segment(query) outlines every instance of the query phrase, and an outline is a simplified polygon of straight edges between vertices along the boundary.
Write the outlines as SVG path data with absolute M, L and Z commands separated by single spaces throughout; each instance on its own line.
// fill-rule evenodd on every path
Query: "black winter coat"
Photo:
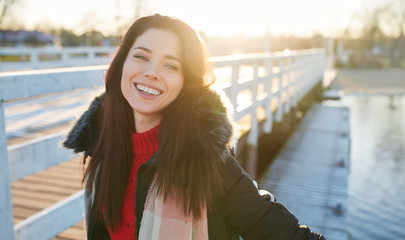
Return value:
M 208 90 L 198 109 L 193 114 L 210 119 L 195 123 L 206 130 L 207 136 L 198 136 L 208 139 L 221 154 L 220 158 L 224 161 L 223 170 L 227 182 L 224 194 L 217 199 L 216 211 L 207 210 L 209 238 L 213 240 L 239 240 L 239 235 L 245 240 L 259 240 L 263 239 L 270 240 L 306 240 L 325 239 L 322 235 L 312 232 L 305 226 L 300 226 L 294 215 L 280 203 L 267 200 L 261 195 L 246 172 L 240 166 L 229 151 L 229 144 L 233 129 L 227 114 L 218 114 L 217 108 L 213 110 L 212 106 L 224 106 L 218 94 Z M 98 136 L 98 115 L 103 99 L 103 95 L 94 100 L 87 111 L 82 115 L 70 132 L 64 144 L 65 147 L 72 148 L 76 152 L 88 151 L 95 142 Z M 151 184 L 154 171 L 159 163 L 155 154 L 145 163 L 140 166 L 137 175 L 135 199 L 136 233 L 139 231 L 148 190 Z M 93 216 L 92 209 L 93 192 L 98 190 L 93 186 L 92 193 L 86 183 L 85 192 L 85 204 L 87 233 L 88 239 L 110 239 L 106 226 L 102 223 L 96 222 Z

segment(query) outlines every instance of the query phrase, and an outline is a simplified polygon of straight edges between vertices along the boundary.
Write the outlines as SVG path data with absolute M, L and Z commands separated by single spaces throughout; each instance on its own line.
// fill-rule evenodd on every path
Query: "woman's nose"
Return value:
M 159 76 L 156 70 L 156 67 L 153 67 L 151 68 L 146 71 L 145 70 L 144 76 L 150 79 L 151 80 L 158 80 L 159 78 Z

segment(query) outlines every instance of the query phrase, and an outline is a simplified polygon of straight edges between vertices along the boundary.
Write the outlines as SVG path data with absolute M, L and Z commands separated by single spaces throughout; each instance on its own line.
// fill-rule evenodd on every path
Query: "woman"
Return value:
M 84 152 L 84 163 L 90 158 L 84 177 L 86 181 L 85 196 L 87 235 L 89 239 L 237 239 L 239 235 L 246 239 L 324 239 L 321 235 L 311 232 L 308 228 L 299 226 L 296 218 L 281 204 L 267 200 L 261 196 L 249 177 L 232 157 L 233 128 L 226 109 L 219 95 L 209 88 L 215 78 L 210 73 L 204 44 L 189 26 L 177 19 L 156 15 L 138 19 L 128 30 L 106 74 L 106 93 L 95 99 L 87 111 L 83 114 L 69 134 L 63 145 L 77 152 Z

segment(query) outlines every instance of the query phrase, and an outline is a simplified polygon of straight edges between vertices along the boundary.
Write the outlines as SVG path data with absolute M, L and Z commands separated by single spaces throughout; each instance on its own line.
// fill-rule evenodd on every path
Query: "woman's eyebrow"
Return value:
M 180 63 L 181 63 L 180 59 L 179 58 L 172 55 L 170 55 L 166 54 L 165 57 L 165 58 L 177 61 Z M 134 47 L 132 50 L 140 49 L 149 53 L 153 53 L 151 52 L 153 51 L 145 47 L 139 46 L 138 47 Z
M 180 63 L 181 63 L 180 59 L 174 56 L 170 55 L 165 55 L 166 58 L 169 59 L 177 61 Z
M 149 49 L 145 47 L 139 46 L 138 47 L 134 47 L 132 50 L 140 49 L 145 51 L 149 53 L 153 52 Z

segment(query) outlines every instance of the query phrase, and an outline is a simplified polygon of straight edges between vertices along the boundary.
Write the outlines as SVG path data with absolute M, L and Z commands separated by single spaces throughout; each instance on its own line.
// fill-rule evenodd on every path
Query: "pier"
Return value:
M 58 147 L 72 123 L 84 110 L 93 97 L 99 93 L 105 65 L 85 68 L 73 68 L 54 70 L 40 70 L 23 73 L 0 73 L 1 96 L 5 102 L 1 105 L 0 112 L 4 109 L 5 117 L 0 121 L 3 125 L 2 143 L 7 143 L 7 148 L 3 147 L 1 164 L 8 167 L 1 170 L 1 182 L 5 185 L 9 184 L 9 193 L 0 197 L 1 228 L 3 235 L 8 239 L 85 239 L 83 220 L 82 192 L 80 156 L 72 156 L 70 152 Z M 214 58 L 216 75 L 225 80 L 217 85 L 227 94 L 235 108 L 235 120 L 239 123 L 243 135 L 237 150 L 243 154 L 246 161 L 244 165 L 249 173 L 254 177 L 258 172 L 257 151 L 259 135 L 272 133 L 274 125 L 285 120 L 286 115 L 296 115 L 302 100 L 315 89 L 323 85 L 326 56 L 323 50 L 308 50 L 299 52 L 292 52 L 288 55 L 281 53 L 234 56 Z M 345 186 L 344 182 L 336 183 L 332 181 L 326 186 L 322 179 L 308 173 L 309 185 L 297 185 L 299 189 L 290 192 L 299 194 L 309 187 L 318 192 L 317 199 L 312 204 L 327 209 L 321 215 L 326 219 L 331 211 L 344 212 L 345 204 L 344 194 Z M 290 207 L 289 197 L 283 194 L 283 187 L 277 188 L 273 167 L 281 167 L 276 159 L 270 169 L 265 173 L 260 185 L 275 193 L 279 201 Z M 336 172 L 338 178 L 344 178 L 345 161 L 328 156 L 318 148 L 320 155 L 313 155 L 316 160 L 321 161 L 330 168 L 329 173 Z M 295 155 L 295 149 L 288 144 L 299 144 L 296 130 L 279 156 Z M 310 225 L 312 230 L 332 234 L 334 230 L 327 230 L 329 225 L 323 226 L 309 221 L 301 223 Z M 330 202 L 334 195 L 324 195 L 323 191 L 327 188 L 335 189 L 342 194 L 336 202 Z M 301 219 L 307 221 L 302 210 L 294 210 L 290 209 Z M 344 214 L 340 214 L 343 223 L 337 232 L 344 234 L 345 229 Z M 320 117 L 311 109 L 305 116 L 306 120 L 315 114 L 315 119 Z M 318 162 L 307 162 L 305 166 L 315 165 L 318 169 L 322 167 Z M 326 152 L 334 152 L 332 148 L 324 146 Z M 333 138 L 328 138 L 329 143 L 333 145 Z M 320 131 L 318 135 L 330 136 Z M 305 126 L 305 119 L 299 126 Z M 320 137 L 316 142 L 324 142 Z M 285 183 L 279 182 L 280 187 Z
M 277 200 L 286 206 L 299 220 L 301 224 L 309 226 L 312 231 L 322 233 L 329 240 L 339 240 L 348 239 L 347 224 L 347 200 L 350 147 L 349 109 L 340 107 L 329 107 L 316 104 L 309 111 L 287 142 L 261 180 L 261 187 L 270 191 L 276 196 Z

